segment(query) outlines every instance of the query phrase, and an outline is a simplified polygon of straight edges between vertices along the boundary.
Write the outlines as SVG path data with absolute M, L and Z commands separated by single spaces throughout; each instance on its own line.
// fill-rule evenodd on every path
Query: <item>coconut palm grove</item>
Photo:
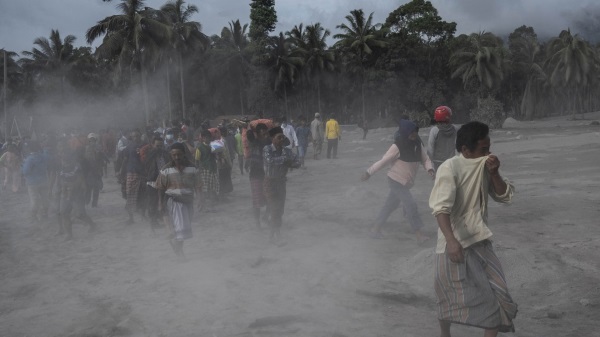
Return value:
M 224 115 L 250 115 L 308 117 L 317 112 L 335 112 L 341 123 L 355 123 L 360 119 L 373 120 L 403 114 L 425 126 L 429 124 L 435 107 L 442 104 L 452 106 L 456 123 L 477 119 L 497 128 L 506 117 L 524 120 L 559 114 L 579 114 L 599 109 L 600 99 L 596 94 L 600 85 L 599 48 L 566 27 L 554 38 L 539 40 L 534 27 L 522 25 L 505 37 L 484 31 L 456 35 L 456 23 L 444 21 L 430 1 L 415 0 L 400 6 L 388 15 L 385 22 L 373 22 L 373 14 L 366 8 L 339 14 L 339 23 L 332 32 L 319 23 L 307 24 L 300 22 L 287 32 L 274 32 L 277 21 L 275 0 L 249 0 L 249 17 L 224 22 L 221 34 L 209 36 L 202 31 L 202 23 L 190 20 L 199 9 L 190 1 L 168 0 L 161 8 L 150 8 L 141 0 L 106 0 L 106 5 L 115 7 L 114 15 L 99 18 L 84 32 L 61 32 L 51 29 L 48 36 L 36 37 L 30 50 L 22 51 L 1 50 L 3 94 L 7 125 L 14 117 L 23 118 L 59 115 L 71 104 L 96 104 L 108 100 L 113 103 L 112 112 L 129 116 L 138 121 L 188 119 L 197 126 L 204 120 Z M 81 109 L 82 114 L 102 114 L 102 111 Z M 74 43 L 84 38 L 87 46 L 75 47 Z

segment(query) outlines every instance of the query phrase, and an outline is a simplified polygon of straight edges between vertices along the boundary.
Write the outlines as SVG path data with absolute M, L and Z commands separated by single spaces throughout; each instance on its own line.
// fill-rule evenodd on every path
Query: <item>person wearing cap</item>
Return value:
M 103 175 L 103 167 L 109 161 L 105 154 L 100 150 L 99 137 L 96 133 L 90 133 L 88 136 L 88 143 L 85 148 L 84 157 L 86 161 L 85 178 L 86 182 L 85 201 L 86 205 L 91 203 L 91 207 L 98 207 L 99 192 L 103 187 L 103 183 L 102 179 Z
M 322 151 L 323 137 L 324 135 L 323 124 L 321 120 L 321 116 L 318 112 L 314 114 L 314 118 L 310 125 L 314 153 L 313 154 L 313 159 L 317 160 Z
M 341 133 L 340 128 L 338 123 L 335 119 L 335 114 L 332 113 L 329 118 L 326 124 L 325 129 L 325 136 L 327 140 L 327 157 L 328 159 L 332 158 L 336 160 L 337 156 L 338 143 L 341 139 Z
M 180 258 L 184 258 L 183 249 L 184 240 L 192 238 L 192 226 L 191 221 L 193 217 L 194 205 L 194 194 L 200 193 L 202 185 L 198 170 L 190 160 L 185 156 L 185 146 L 180 143 L 176 143 L 171 146 L 169 151 L 171 159 L 161 170 L 156 180 L 155 186 L 158 191 L 158 211 L 163 213 L 166 224 L 167 223 L 171 233 L 169 239 L 172 247 L 176 255 Z
M 269 130 L 269 135 L 271 138 L 271 144 L 264 147 L 263 152 L 264 169 L 265 173 L 264 186 L 265 194 L 268 206 L 267 209 L 270 214 L 270 241 L 277 244 L 281 239 L 280 229 L 282 224 L 282 218 L 284 211 L 286 195 L 286 177 L 287 173 L 290 168 L 299 168 L 301 164 L 296 155 L 288 148 L 284 147 L 285 138 L 282 127 L 274 127 Z
M 430 131 L 427 146 L 427 152 L 434 165 L 434 169 L 437 170 L 442 163 L 448 159 L 454 157 L 456 153 L 455 147 L 457 131 L 456 127 L 451 123 L 452 111 L 448 106 L 440 106 L 435 109 L 434 115 L 434 119 L 437 124 L 432 127 Z

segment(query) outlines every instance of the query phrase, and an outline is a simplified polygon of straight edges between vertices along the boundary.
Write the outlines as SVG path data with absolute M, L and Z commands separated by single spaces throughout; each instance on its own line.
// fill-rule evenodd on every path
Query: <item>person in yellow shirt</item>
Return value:
M 340 128 L 338 123 L 335 119 L 335 114 L 331 114 L 329 119 L 326 123 L 325 133 L 325 137 L 327 140 L 327 157 L 329 160 L 332 156 L 333 151 L 333 159 L 337 158 L 338 141 L 341 140 L 341 135 Z
M 443 162 L 436 173 L 436 180 L 430 196 L 429 204 L 438 223 L 438 241 L 436 249 L 435 289 L 438 307 L 438 316 L 442 337 L 450 337 L 450 327 L 452 323 L 474 326 L 485 329 L 484 337 L 496 337 L 499 332 L 514 332 L 513 320 L 516 316 L 517 306 L 510 296 L 501 264 L 493 249 L 490 238 L 492 234 L 487 225 L 487 213 L 488 195 L 499 203 L 511 203 L 514 187 L 499 174 L 500 160 L 494 155 L 490 154 L 489 126 L 480 122 L 468 122 L 457 131 L 456 149 L 460 154 Z

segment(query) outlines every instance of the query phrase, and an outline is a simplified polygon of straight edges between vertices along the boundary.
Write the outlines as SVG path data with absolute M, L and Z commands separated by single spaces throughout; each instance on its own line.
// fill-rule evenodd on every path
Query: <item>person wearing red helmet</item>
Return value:
M 427 152 L 434 165 L 435 171 L 446 160 L 456 155 L 455 148 L 457 130 L 454 125 L 451 124 L 452 110 L 447 106 L 440 106 L 435 109 L 434 115 L 434 119 L 437 124 L 432 127 L 430 131 L 427 147 Z

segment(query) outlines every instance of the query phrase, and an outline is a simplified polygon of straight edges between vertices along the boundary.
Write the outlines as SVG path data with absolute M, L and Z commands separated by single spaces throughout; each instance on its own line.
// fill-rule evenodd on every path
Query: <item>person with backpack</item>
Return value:
M 455 147 L 457 131 L 456 127 L 451 124 L 452 110 L 446 106 L 440 106 L 435 109 L 434 115 L 434 119 L 437 124 L 432 127 L 430 131 L 427 146 L 427 152 L 432 162 L 436 171 L 442 163 L 448 159 L 454 157 L 456 153 Z
M 384 224 L 392 213 L 402 204 L 404 214 L 417 237 L 417 242 L 421 243 L 429 239 L 421 230 L 424 225 L 419 215 L 417 205 L 410 191 L 414 184 L 419 165 L 423 165 L 431 177 L 435 178 L 435 171 L 418 135 L 418 126 L 414 123 L 405 119 L 399 121 L 399 129 L 395 137 L 395 141 L 381 159 L 368 168 L 361 177 L 361 181 L 366 181 L 374 174 L 387 165 L 391 165 L 387 174 L 390 190 L 386 201 L 373 224 L 370 231 L 373 238 L 384 238 L 381 231 Z

